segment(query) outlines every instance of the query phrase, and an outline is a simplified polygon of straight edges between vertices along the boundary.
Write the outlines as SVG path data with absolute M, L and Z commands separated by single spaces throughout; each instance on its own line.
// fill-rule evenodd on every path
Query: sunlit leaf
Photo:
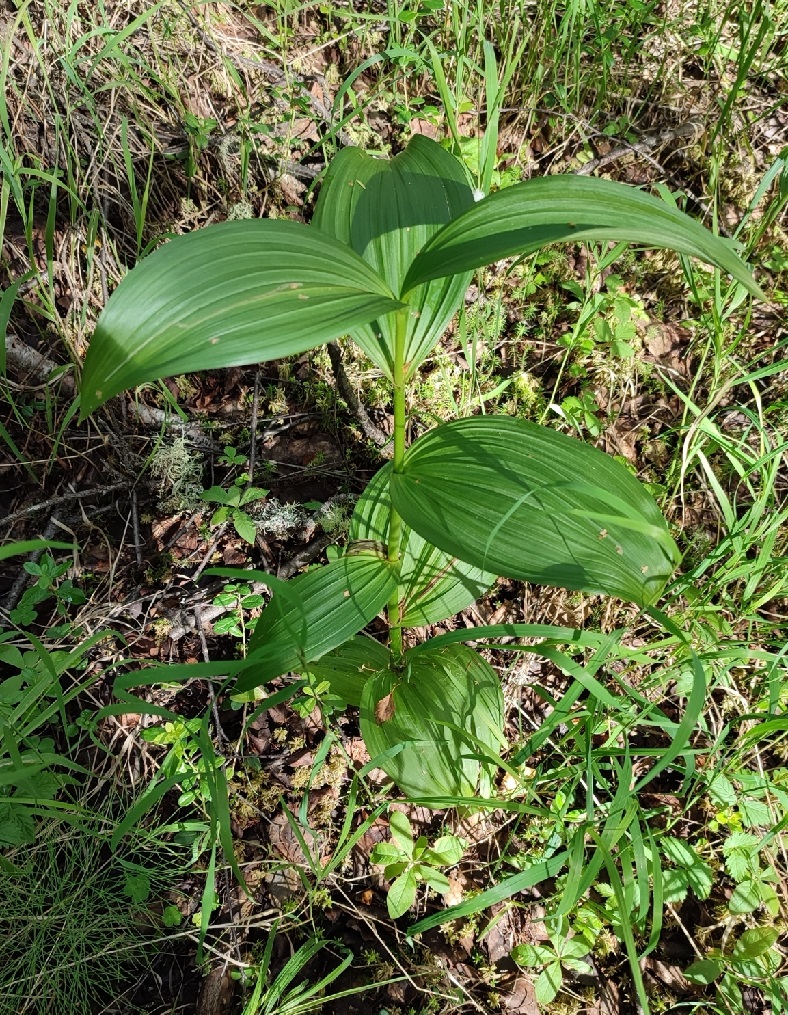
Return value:
M 411 857 L 413 853 L 414 840 L 412 827 L 409 820 L 405 814 L 400 811 L 395 810 L 390 814 L 389 823 L 389 828 L 392 839 L 398 846 L 402 853 L 407 857 Z
M 537 967 L 543 965 L 554 957 L 555 953 L 553 949 L 542 945 L 520 944 L 515 946 L 511 952 L 511 957 L 518 965 L 529 967 Z
M 387 898 L 387 909 L 391 918 L 396 919 L 405 914 L 411 907 L 415 898 L 417 884 L 414 873 L 410 870 L 406 870 L 391 885 Z
M 445 894 L 451 890 L 451 885 L 447 876 L 440 871 L 432 869 L 428 867 L 420 865 L 420 869 L 423 879 L 428 886 L 438 893 Z
M 464 851 L 463 840 L 453 835 L 446 835 L 438 838 L 431 848 L 426 851 L 422 859 L 427 863 L 445 866 L 453 866 L 461 860 Z
M 621 241 L 674 250 L 713 264 L 737 279 L 754 295 L 765 298 L 744 263 L 727 244 L 678 209 L 634 187 L 605 180 L 572 175 L 535 178 L 489 195 L 450 223 L 428 241 L 411 266 L 401 292 L 437 278 L 487 265 L 506 257 L 533 252 L 549 244 L 560 242 Z
M 397 296 L 409 268 L 424 243 L 447 223 L 473 205 L 473 195 L 461 163 L 432 140 L 416 134 L 405 149 L 393 159 L 374 158 L 357 148 L 345 148 L 331 163 L 316 206 L 313 224 L 354 249 L 377 271 Z M 411 288 L 406 299 L 410 309 L 405 354 L 409 375 L 437 343 L 462 301 L 471 277 L 467 270 L 454 277 L 446 277 Z M 393 362 L 394 316 L 382 316 L 373 324 L 348 328 L 355 340 L 385 373 L 391 377 Z
M 761 903 L 761 883 L 753 880 L 746 880 L 736 886 L 731 895 L 728 905 L 729 911 L 733 914 L 743 914 L 754 912 Z
M 562 985 L 562 973 L 560 963 L 556 961 L 546 966 L 539 975 L 534 983 L 535 997 L 538 1003 L 543 1006 L 550 1004 L 555 998 Z
M 386 669 L 390 663 L 390 651 L 384 646 L 365 635 L 358 635 L 309 665 L 307 669 L 317 681 L 328 681 L 331 693 L 338 696 L 349 705 L 360 706 L 364 685 L 371 674 Z
M 617 461 L 585 443 L 521 419 L 484 416 L 458 420 L 424 434 L 406 453 L 403 473 L 392 475 L 391 494 L 396 508 L 405 521 L 431 543 L 469 563 L 497 574 L 547 585 L 613 595 L 640 603 L 650 603 L 658 596 L 680 557 L 657 505 L 639 482 Z
M 81 400 L 82 419 L 121 390 L 167 375 L 256 363 L 302 352 L 400 306 L 383 280 L 352 250 L 315 229 L 289 220 L 245 220 L 226 222 L 174 238 L 138 264 L 120 283 L 99 319 L 84 365 Z
M 780 936 L 780 930 L 776 927 L 757 927 L 745 930 L 734 945 L 732 956 L 733 962 L 756 958 L 770 951 Z
M 454 796 L 473 797 L 478 793 L 481 777 L 483 794 L 489 787 L 488 772 L 478 759 L 479 749 L 472 737 L 488 746 L 493 754 L 499 750 L 503 719 L 503 702 L 499 679 L 488 663 L 470 648 L 458 645 L 433 650 L 427 645 L 417 654 L 406 653 L 402 671 L 387 670 L 372 676 L 363 689 L 360 719 L 362 734 L 370 756 L 374 759 L 396 745 L 405 744 L 400 752 L 381 761 L 380 765 L 405 793 L 412 797 Z M 376 714 L 376 704 L 390 694 L 393 707 L 390 717 L 381 722 Z
M 459 613 L 484 595 L 495 580 L 495 576 L 454 557 L 428 542 L 406 523 L 402 528 L 399 590 L 400 594 L 400 608 L 398 622 L 404 627 L 431 625 Z M 370 482 L 356 505 L 350 524 L 349 540 L 367 540 L 387 546 L 390 511 L 389 486 L 392 465 L 386 465 Z
M 393 572 L 387 561 L 376 553 L 368 551 L 345 557 L 293 579 L 287 586 L 287 596 L 282 590 L 276 593 L 271 603 L 263 612 L 249 643 L 249 667 L 243 670 L 233 688 L 233 694 L 247 691 L 285 672 L 303 672 L 305 667 L 344 643 L 369 623 L 383 607 L 394 588 Z
M 402 855 L 402 851 L 393 843 L 382 842 L 375 844 L 370 854 L 370 863 L 378 865 L 390 865 L 394 862 L 399 861 Z

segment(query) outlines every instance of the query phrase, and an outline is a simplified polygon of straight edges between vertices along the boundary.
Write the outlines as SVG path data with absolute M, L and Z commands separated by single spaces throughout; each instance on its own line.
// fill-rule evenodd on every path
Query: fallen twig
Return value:
M 327 344 L 327 349 L 336 383 L 338 392 L 357 419 L 365 436 L 377 446 L 385 457 L 391 457 L 393 453 L 392 439 L 378 428 L 370 418 L 366 410 L 353 389 L 343 365 L 339 345 L 335 340 Z
M 589 175 L 598 169 L 620 160 L 628 155 L 647 154 L 656 148 L 678 138 L 683 137 L 696 138 L 703 130 L 703 124 L 697 121 L 690 120 L 673 128 L 667 129 L 647 136 L 636 142 L 626 142 L 607 153 L 594 158 L 575 171 L 575 175 Z
M 73 398 L 76 387 L 71 367 L 63 367 L 30 347 L 12 334 L 6 334 L 5 341 L 7 364 L 18 374 L 33 382 L 33 387 L 43 387 L 51 383 L 58 383 L 63 394 Z M 164 410 L 147 406 L 132 400 L 129 411 L 139 424 L 149 429 L 177 428 L 183 432 L 193 444 L 206 450 L 219 450 L 219 445 L 203 432 L 199 422 L 185 420 Z M 64 371 L 56 378 L 56 382 L 49 382 L 55 370 Z
M 118 482 L 107 486 L 85 490 L 70 491 L 18 510 L 6 516 L 3 520 L 4 524 L 10 525 L 23 518 L 61 505 L 66 502 L 74 500 L 90 500 L 95 499 L 128 489 L 128 483 Z

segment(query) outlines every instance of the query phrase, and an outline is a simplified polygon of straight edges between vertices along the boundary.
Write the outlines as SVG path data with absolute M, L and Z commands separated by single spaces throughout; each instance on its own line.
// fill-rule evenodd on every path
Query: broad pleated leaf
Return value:
M 318 569 L 300 575 L 287 584 L 288 594 L 277 592 L 259 620 L 249 644 L 250 667 L 241 673 L 233 689 L 237 693 L 249 690 L 278 675 L 292 671 L 301 672 L 306 664 L 316 661 L 345 642 L 364 627 L 380 612 L 394 588 L 393 572 L 386 560 L 374 552 L 364 551 L 344 557 Z
M 404 472 L 392 476 L 391 495 L 401 517 L 429 541 L 461 559 L 499 575 L 547 585 L 612 595 L 644 605 L 655 601 L 680 557 L 659 509 L 642 485 L 618 462 L 593 447 L 530 422 L 506 417 L 487 416 L 464 419 L 444 425 L 420 437 L 406 453 Z
M 473 205 L 473 196 L 461 164 L 434 141 L 419 135 L 412 138 L 406 149 L 391 160 L 374 158 L 357 148 L 346 148 L 331 162 L 315 210 L 313 224 L 355 250 L 380 274 L 394 294 L 398 295 L 409 268 L 420 249 L 440 228 Z M 410 307 L 405 356 L 409 375 L 438 342 L 462 301 L 471 276 L 466 270 L 457 277 L 445 278 L 412 288 L 406 300 Z M 374 324 L 348 328 L 354 339 L 389 377 L 392 371 L 395 323 L 393 315 L 381 316 Z
M 725 243 L 681 211 L 637 188 L 601 179 L 564 175 L 536 178 L 489 195 L 432 237 L 412 264 L 401 293 L 433 279 L 478 268 L 506 257 L 533 252 L 548 244 L 567 241 L 626 241 L 652 247 L 667 248 L 701 259 L 729 273 L 755 295 L 764 298 L 743 261 Z
M 428 542 L 406 524 L 402 525 L 400 573 L 400 606 L 399 623 L 405 627 L 430 625 L 455 615 L 483 596 L 494 582 L 496 576 L 458 559 Z M 392 465 L 386 465 L 372 480 L 357 503 L 350 524 L 349 539 L 372 542 L 387 547 L 390 511 L 389 484 Z
M 304 224 L 286 220 L 248 220 L 223 223 L 174 238 L 138 264 L 120 283 L 99 319 L 84 366 L 81 409 L 83 417 L 122 390 L 156 378 L 181 373 L 255 363 L 302 352 L 400 306 L 383 280 L 348 247 Z
M 350 705 L 360 706 L 364 685 L 372 674 L 386 669 L 389 665 L 391 656 L 387 648 L 369 637 L 362 635 L 357 635 L 308 666 L 308 670 L 318 682 L 325 680 L 330 684 L 331 692 L 337 695 Z
M 372 759 L 403 743 L 403 750 L 379 763 L 405 794 L 414 797 L 470 797 L 490 794 L 490 765 L 479 763 L 480 741 L 494 756 L 500 753 L 503 722 L 503 699 L 499 679 L 487 662 L 467 646 L 454 645 L 433 650 L 424 646 L 417 656 L 406 653 L 402 672 L 387 670 L 372 675 L 364 687 L 360 714 L 361 732 Z

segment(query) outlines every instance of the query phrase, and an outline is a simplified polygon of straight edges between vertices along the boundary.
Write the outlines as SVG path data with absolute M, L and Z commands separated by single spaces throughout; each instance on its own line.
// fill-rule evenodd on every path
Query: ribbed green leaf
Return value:
M 348 247 L 310 227 L 288 220 L 247 220 L 222 223 L 173 239 L 146 258 L 126 276 L 111 297 L 97 324 L 83 371 L 81 409 L 83 418 L 114 394 L 146 381 L 173 374 L 260 362 L 304 351 L 400 306 L 383 280 Z
M 366 551 L 344 557 L 325 566 L 298 576 L 287 584 L 287 593 L 277 592 L 259 620 L 249 644 L 249 667 L 241 672 L 233 689 L 234 694 L 247 691 L 285 672 L 302 672 L 306 665 L 319 659 L 351 638 L 377 615 L 390 596 L 395 584 L 392 569 L 386 560 L 374 552 Z
M 489 794 L 490 772 L 478 760 L 479 748 L 472 738 L 488 746 L 495 755 L 499 752 L 503 723 L 503 699 L 499 680 L 492 668 L 473 649 L 457 644 L 432 651 L 427 646 L 416 656 L 405 653 L 403 671 L 386 670 L 371 676 L 364 687 L 360 714 L 361 732 L 372 759 L 403 743 L 403 750 L 381 762 L 381 766 L 405 793 L 413 797 L 457 796 L 466 797 Z
M 610 595 L 642 604 L 655 601 L 680 557 L 657 505 L 639 482 L 618 462 L 589 445 L 529 422 L 505 417 L 484 416 L 460 420 L 441 426 L 418 439 L 406 453 L 404 472 L 392 476 L 391 497 L 402 518 L 428 540 L 449 553 L 496 574 L 541 584 Z
M 398 622 L 403 627 L 426 626 L 455 615 L 483 596 L 495 580 L 495 576 L 456 558 L 428 542 L 405 523 L 402 527 L 400 573 L 400 610 Z M 357 503 L 350 523 L 349 540 L 373 541 L 382 546 L 387 546 L 390 511 L 389 486 L 392 465 L 386 465 L 372 480 Z
M 489 195 L 432 237 L 412 264 L 400 293 L 438 278 L 475 269 L 506 257 L 533 252 L 548 244 L 567 241 L 626 241 L 652 247 L 667 248 L 701 259 L 729 273 L 755 295 L 764 298 L 744 262 L 735 255 L 730 246 L 676 208 L 636 188 L 600 179 L 570 175 L 536 178 Z
M 412 138 L 406 149 L 391 160 L 374 158 L 357 148 L 345 148 L 331 163 L 314 213 L 313 224 L 355 250 L 379 273 L 396 296 L 399 292 L 409 268 L 421 248 L 440 228 L 473 205 L 473 195 L 461 164 L 434 141 L 419 135 Z M 411 309 L 406 340 L 405 359 L 410 375 L 439 340 L 462 301 L 471 277 L 467 270 L 454 277 L 447 277 L 411 288 L 406 301 Z M 392 315 L 380 317 L 373 325 L 349 328 L 352 336 L 382 370 L 391 377 L 395 323 Z
M 324 680 L 328 681 L 332 692 L 340 697 L 350 705 L 359 706 L 366 681 L 374 673 L 386 669 L 390 663 L 390 651 L 384 646 L 365 635 L 357 635 L 311 664 L 307 668 L 318 682 Z

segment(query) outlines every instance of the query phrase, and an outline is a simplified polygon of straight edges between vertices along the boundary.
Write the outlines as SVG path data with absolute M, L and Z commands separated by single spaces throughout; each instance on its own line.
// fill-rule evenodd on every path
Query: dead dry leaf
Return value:
M 540 1009 L 536 1000 L 534 985 L 530 978 L 524 975 L 517 975 L 512 982 L 502 981 L 500 985 L 501 1002 L 505 1011 L 521 1015 L 541 1015 Z
M 375 721 L 377 725 L 381 725 L 394 717 L 396 708 L 392 692 L 387 695 L 378 701 L 375 706 L 374 713 Z
M 231 978 L 229 966 L 212 969 L 205 978 L 202 983 L 196 1007 L 196 1015 L 223 1015 L 230 1010 L 235 991 L 236 981 Z

